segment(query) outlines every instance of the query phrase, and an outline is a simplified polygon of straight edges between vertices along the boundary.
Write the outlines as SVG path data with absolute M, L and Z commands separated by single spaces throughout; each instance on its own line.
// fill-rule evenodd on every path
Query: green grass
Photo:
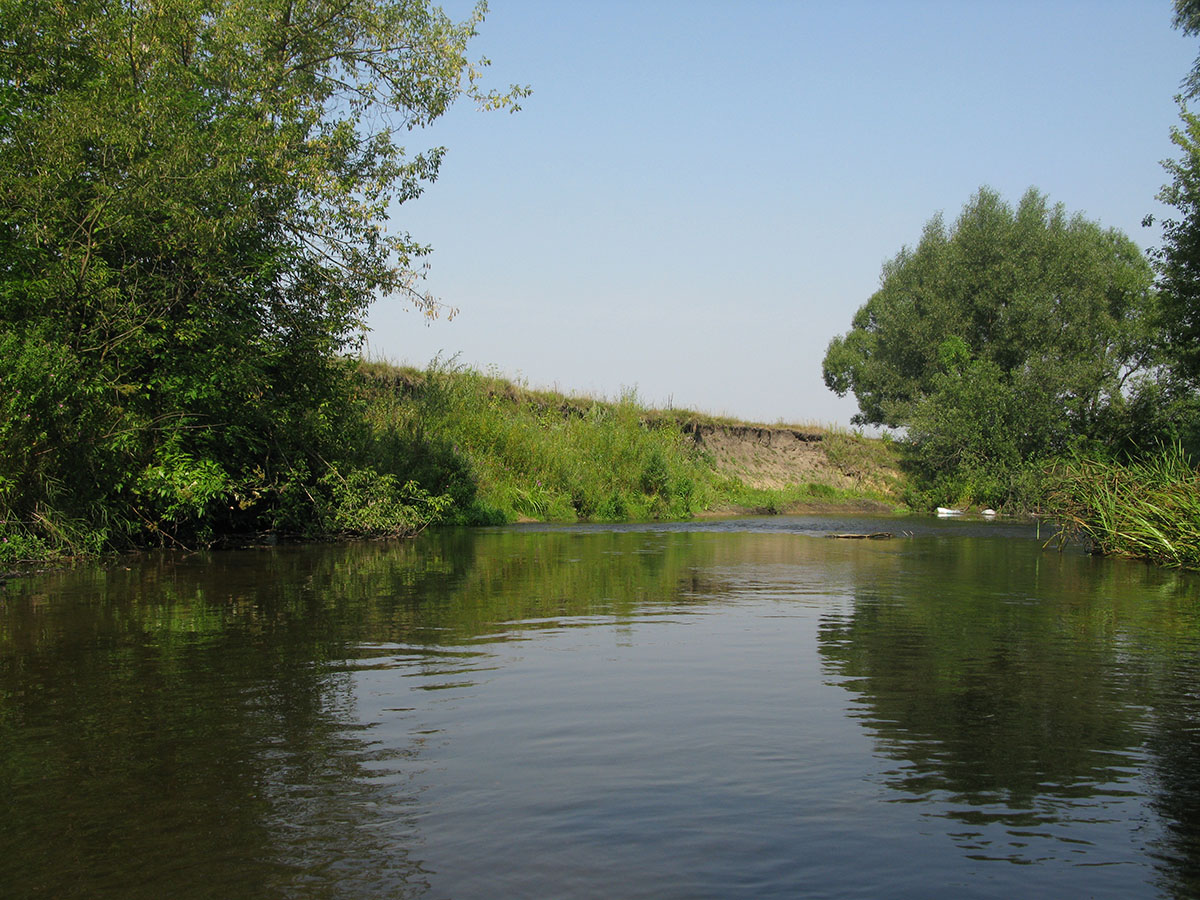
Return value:
M 536 520 L 617 520 L 691 517 L 712 501 L 714 479 L 710 463 L 676 427 L 652 422 L 632 391 L 612 402 L 540 391 L 471 370 L 435 364 L 422 373 L 375 364 L 367 367 L 370 418 L 382 444 L 429 463 L 410 473 L 414 479 L 436 493 L 457 480 L 462 489 L 454 519 L 466 523 Z
M 857 491 L 817 484 L 794 485 L 780 490 L 753 489 L 716 468 L 713 461 L 684 430 L 685 425 L 739 426 L 748 424 L 688 410 L 654 410 L 642 405 L 632 390 L 613 400 L 541 390 L 462 367 L 436 363 L 424 371 L 370 361 L 362 366 L 370 421 L 385 457 L 366 462 L 414 481 L 433 493 L 454 495 L 457 504 L 449 519 L 465 524 L 538 521 L 687 519 L 703 512 L 782 512 L 804 505 L 845 505 L 866 500 L 888 500 L 887 490 L 865 480 Z M 831 459 L 842 472 L 876 472 L 894 463 L 894 453 L 885 443 L 808 425 L 805 430 L 825 432 Z M 407 470 L 395 460 L 407 459 Z
M 894 492 L 895 447 L 824 425 L 765 426 L 683 409 L 656 410 L 644 406 L 632 390 L 612 399 L 549 391 L 450 364 L 434 364 L 423 370 L 368 360 L 349 376 L 335 440 L 276 472 L 256 475 L 249 487 L 229 480 L 201 459 L 169 454 L 136 475 L 141 492 L 158 498 L 162 521 L 147 520 L 142 542 L 116 540 L 128 530 L 106 518 L 125 510 L 103 508 L 86 519 L 37 506 L 23 520 L 5 511 L 15 483 L 0 473 L 0 570 L 57 558 L 82 557 L 144 543 L 193 548 L 234 539 L 242 532 L 310 538 L 408 535 L 430 524 L 498 524 L 521 521 L 618 521 L 690 518 L 700 514 L 777 513 L 888 501 Z M 747 486 L 750 474 L 721 471 L 694 434 L 705 428 L 786 427 L 819 435 L 831 465 L 828 477 L 853 488 L 811 482 L 771 490 Z
M 1081 458 L 1058 466 L 1053 473 L 1049 504 L 1056 517 L 1065 525 L 1066 533 L 1086 539 L 1097 552 L 1149 560 L 1165 566 L 1200 570 L 1200 475 L 1178 443 L 1142 461 L 1120 464 L 1108 461 Z
M 893 509 L 897 508 L 895 498 L 886 492 L 857 488 L 839 488 L 828 484 L 812 482 L 774 489 L 748 487 L 735 479 L 727 479 L 718 489 L 719 505 L 724 508 L 763 514 L 782 514 L 804 509 L 815 509 L 858 506 L 864 504 Z

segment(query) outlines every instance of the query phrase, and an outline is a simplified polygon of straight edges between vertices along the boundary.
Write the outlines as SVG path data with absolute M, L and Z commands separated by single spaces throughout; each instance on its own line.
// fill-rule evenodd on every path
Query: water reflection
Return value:
M 588 896 L 605 876 L 626 896 L 795 896 L 800 889 L 835 895 L 867 891 L 867 873 L 892 873 L 891 896 L 932 896 L 936 877 L 912 867 L 918 853 L 937 855 L 911 820 L 922 817 L 958 861 L 1144 866 L 1149 845 L 1166 893 L 1199 895 L 1200 613 L 1195 578 L 1043 551 L 1014 527 L 1011 540 L 989 539 L 979 526 L 924 525 L 913 538 L 880 543 L 824 541 L 825 531 L 879 530 L 875 523 L 782 519 L 670 529 L 525 529 L 441 532 L 418 541 L 159 557 L 15 582 L 0 597 L 0 881 L 7 897 L 404 897 L 522 895 L 556 877 L 549 894 Z M 866 732 L 878 759 L 853 756 L 845 734 Z M 980 871 L 941 862 L 960 881 Z M 599 868 L 607 857 L 622 860 L 623 875 Z
M 372 544 L 153 557 L 125 566 L 82 569 L 12 584 L 0 600 L 0 883 L 14 888 L 6 897 L 120 896 L 125 897 L 417 896 L 428 888 L 416 819 L 422 799 L 412 785 L 424 769 L 423 748 L 431 736 L 404 706 L 381 711 L 404 722 L 381 742 L 359 708 L 362 673 L 382 668 L 412 671 L 424 690 L 461 686 L 487 672 L 486 655 L 458 649 L 560 622 L 608 621 L 630 614 L 649 598 L 696 590 L 693 555 L 667 547 L 644 553 L 614 534 L 595 540 L 568 534 L 540 538 L 492 536 L 487 555 L 477 553 L 475 532 L 446 532 L 418 544 Z
M 1170 634 L 1162 634 L 1162 658 L 1155 676 L 1162 688 L 1150 716 L 1147 740 L 1154 780 L 1155 806 L 1166 828 L 1166 836 L 1157 849 L 1168 877 L 1168 884 L 1178 899 L 1200 897 L 1200 732 L 1200 651 L 1195 636 L 1200 629 L 1194 597 L 1182 601 Z
M 1028 543 L 1012 542 L 997 547 L 959 541 L 934 548 L 917 545 L 889 577 L 860 579 L 852 612 L 824 620 L 819 649 L 845 688 L 857 695 L 857 713 L 884 755 L 900 763 L 880 776 L 901 802 L 928 803 L 928 815 L 962 823 L 948 833 L 968 855 L 1027 864 L 1045 859 L 1047 838 L 1062 844 L 1062 854 L 1086 859 L 1092 846 L 1107 860 L 1136 859 L 1138 845 L 1114 846 L 1111 825 L 1138 813 L 1133 799 L 1153 791 L 1164 814 L 1165 832 L 1154 838 L 1166 888 L 1179 897 L 1196 896 L 1197 852 L 1197 707 L 1180 699 L 1195 696 L 1200 631 L 1195 579 L 1132 564 L 1042 553 Z
M 0 656 L 0 877 L 7 897 L 143 897 L 416 896 L 424 888 L 420 862 L 396 851 L 394 836 L 412 812 L 392 787 L 395 775 L 419 763 L 420 744 L 381 748 L 357 720 L 350 680 L 328 663 L 342 659 L 356 615 L 313 587 L 319 577 L 298 553 L 266 556 L 220 555 L 206 560 L 159 558 L 156 564 L 53 576 L 4 596 Z M 375 838 L 384 819 L 391 834 Z

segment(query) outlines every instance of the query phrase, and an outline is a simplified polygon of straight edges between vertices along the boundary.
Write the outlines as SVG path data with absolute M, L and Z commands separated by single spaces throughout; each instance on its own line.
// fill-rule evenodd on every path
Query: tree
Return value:
M 464 94 L 486 108 L 513 107 L 526 90 L 485 92 L 465 50 L 486 10 L 482 2 L 465 22 L 455 23 L 422 0 L 0 0 L 0 427 L 0 517 L 51 530 L 50 521 L 127 519 L 132 529 L 248 508 L 263 509 L 287 481 L 325 469 L 340 443 L 346 405 L 344 352 L 355 344 L 368 304 L 379 295 L 405 295 L 427 314 L 437 313 L 437 302 L 419 291 L 415 263 L 428 249 L 387 223 L 389 212 L 437 176 L 443 149 L 407 154 L 399 136 L 431 123 Z
M 1175 208 L 1177 216 L 1163 220 L 1163 243 L 1154 256 L 1161 281 L 1163 341 L 1167 359 L 1175 373 L 1184 381 L 1194 386 L 1200 383 L 1200 119 L 1184 107 L 1181 111 L 1183 126 L 1172 130 L 1172 139 L 1182 152 L 1180 159 L 1165 161 L 1163 165 L 1173 180 L 1157 195 L 1160 201 Z
M 1131 428 L 1137 432 L 1137 442 L 1146 448 L 1156 444 L 1179 442 L 1192 453 L 1200 452 L 1200 265 L 1200 119 L 1188 110 L 1185 100 L 1200 95 L 1200 57 L 1184 82 L 1180 103 L 1181 124 L 1172 129 L 1171 136 L 1181 156 L 1162 162 L 1171 180 L 1156 197 L 1175 211 L 1162 220 L 1162 245 L 1150 253 L 1158 278 L 1159 312 L 1155 341 L 1157 353 L 1155 371 L 1141 383 L 1130 407 Z M 1200 0 L 1175 0 L 1174 26 L 1190 36 L 1200 34 Z M 1143 224 L 1153 225 L 1153 216 L 1147 216 Z
M 967 204 L 951 230 L 938 215 L 927 224 L 917 248 L 905 248 L 883 267 L 880 288 L 856 314 L 850 332 L 831 341 L 824 362 L 825 384 L 841 396 L 853 391 L 859 403 L 858 422 L 906 429 L 923 480 L 946 500 L 974 499 L 995 504 L 1013 496 L 1028 462 L 1105 435 L 1111 410 L 1124 404 L 1128 380 L 1148 365 L 1153 275 L 1140 250 L 1124 235 L 1051 205 L 1034 189 L 1026 193 L 1015 210 L 985 187 Z
M 1191 37 L 1200 34 L 1200 0 L 1175 0 L 1174 9 L 1173 26 Z M 1183 79 L 1182 85 L 1184 97 L 1192 98 L 1200 94 L 1200 57 L 1198 57 L 1189 75 Z
M 1171 374 L 1192 385 L 1200 381 L 1200 233 L 1200 120 L 1186 109 L 1185 99 L 1200 95 L 1200 57 L 1182 84 L 1183 92 L 1180 99 L 1182 126 L 1172 129 L 1172 140 L 1182 152 L 1181 159 L 1164 161 L 1163 165 L 1172 180 L 1157 196 L 1160 201 L 1176 209 L 1179 215 L 1163 221 L 1163 246 L 1155 252 L 1155 263 L 1161 278 L 1163 345 Z M 1200 0 L 1175 0 L 1173 26 L 1191 37 L 1200 33 Z M 1152 217 L 1147 217 L 1146 224 L 1152 223 Z

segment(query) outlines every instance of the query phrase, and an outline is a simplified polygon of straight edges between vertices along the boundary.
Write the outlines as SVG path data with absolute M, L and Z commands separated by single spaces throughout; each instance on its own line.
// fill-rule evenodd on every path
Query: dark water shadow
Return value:
M 1197 896 L 1200 886 L 1200 777 L 1197 732 L 1200 710 L 1195 702 L 1200 650 L 1200 585 L 1195 576 L 1166 572 L 1138 564 L 1043 552 L 1027 541 L 985 547 L 971 542 L 914 544 L 910 559 L 885 580 L 857 584 L 852 612 L 823 621 L 819 648 L 829 670 L 854 697 L 854 713 L 874 738 L 878 753 L 899 763 L 883 779 L 899 802 L 926 803 L 959 826 L 948 833 L 969 857 L 1037 864 L 1047 839 L 1061 842 L 1064 856 L 1102 839 L 1103 825 L 1121 820 L 1125 801 L 1148 791 L 1161 818 L 1162 833 L 1144 835 L 1166 893 L 1180 898 Z M 1129 847 L 1100 848 L 1116 860 L 1128 855 Z

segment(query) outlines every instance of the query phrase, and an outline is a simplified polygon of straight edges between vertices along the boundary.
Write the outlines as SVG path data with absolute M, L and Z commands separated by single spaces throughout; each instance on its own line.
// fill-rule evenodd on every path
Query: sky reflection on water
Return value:
M 82 569 L 14 582 L 0 598 L 0 877 L 9 897 L 510 897 L 1079 896 L 1190 897 L 1198 892 L 1197 664 L 1200 627 L 1195 577 L 1042 549 L 1027 525 L 901 519 L 886 529 L 913 535 L 880 542 L 823 540 L 828 531 L 880 530 L 881 519 L 780 518 L 671 526 L 524 528 L 434 533 L 414 543 L 303 547 L 145 558 L 134 566 Z

